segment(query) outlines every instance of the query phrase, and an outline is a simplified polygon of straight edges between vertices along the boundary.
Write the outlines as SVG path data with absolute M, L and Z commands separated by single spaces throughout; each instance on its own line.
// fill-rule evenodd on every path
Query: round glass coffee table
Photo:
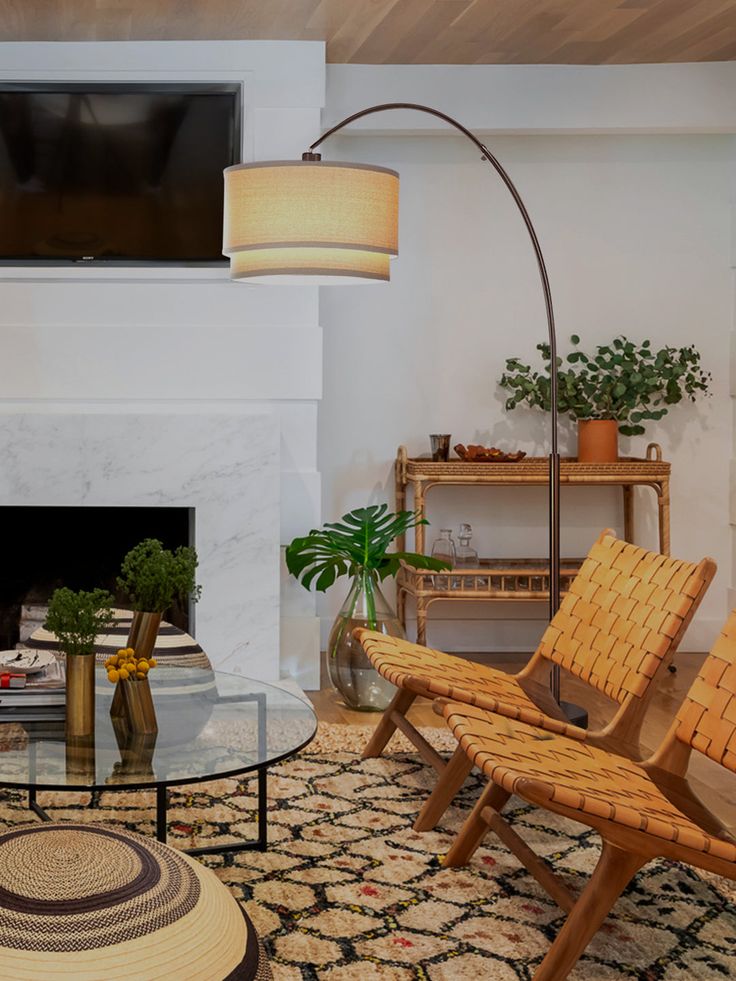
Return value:
M 0 723 L 0 787 L 28 790 L 30 808 L 43 820 L 52 820 L 36 800 L 37 791 L 78 791 L 150 790 L 156 793 L 156 837 L 166 842 L 168 787 L 256 773 L 258 785 L 258 836 L 257 840 L 189 849 L 190 855 L 267 848 L 267 768 L 293 755 L 309 743 L 316 733 L 317 721 L 312 706 L 298 696 L 280 688 L 238 676 L 199 667 L 158 666 L 150 675 L 159 732 L 154 736 L 130 735 L 111 719 L 110 708 L 114 687 L 98 667 L 96 687 L 96 728 L 94 738 L 66 741 L 63 722 L 27 722 L 7 728 Z

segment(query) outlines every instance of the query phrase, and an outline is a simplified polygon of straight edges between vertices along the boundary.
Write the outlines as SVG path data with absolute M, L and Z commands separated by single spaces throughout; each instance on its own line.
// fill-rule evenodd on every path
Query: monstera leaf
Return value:
M 409 529 L 428 522 L 412 511 L 389 512 L 387 504 L 382 504 L 354 510 L 344 515 L 339 522 L 325 524 L 324 529 L 312 530 L 307 536 L 294 539 L 286 550 L 287 569 L 307 589 L 327 590 L 340 576 L 355 574 L 358 570 L 375 571 L 381 580 L 396 574 L 402 561 L 414 567 L 438 571 L 450 568 L 449 564 L 426 556 L 411 552 L 387 552 L 391 543 Z

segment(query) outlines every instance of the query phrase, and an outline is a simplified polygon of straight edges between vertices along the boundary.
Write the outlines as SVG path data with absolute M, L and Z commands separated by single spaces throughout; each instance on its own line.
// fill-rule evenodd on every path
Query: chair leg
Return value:
M 534 976 L 532 981 L 564 981 L 605 919 L 626 886 L 641 867 L 649 861 L 648 857 L 625 851 L 604 840 L 601 855 L 597 865 L 587 885 Z
M 466 865 L 481 843 L 489 828 L 489 824 L 484 818 L 482 812 L 489 807 L 498 813 L 502 810 L 511 795 L 502 788 L 492 783 L 488 783 L 457 836 L 451 848 L 445 857 L 443 863 L 443 867 L 456 867 Z
M 404 689 L 398 689 L 390 704 L 385 710 L 382 717 L 362 754 L 363 759 L 379 757 L 388 742 L 398 727 L 392 717 L 396 713 L 404 716 L 417 696 L 413 693 Z
M 428 831 L 434 828 L 462 786 L 474 765 L 460 745 L 458 746 L 453 756 L 442 772 L 431 794 L 425 802 L 413 826 L 415 831 Z

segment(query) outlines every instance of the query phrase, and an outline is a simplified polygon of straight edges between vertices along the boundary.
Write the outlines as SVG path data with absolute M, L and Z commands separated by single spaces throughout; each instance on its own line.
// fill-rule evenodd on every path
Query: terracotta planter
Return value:
M 590 463 L 607 463 L 618 462 L 618 424 L 616 420 L 578 420 L 578 461 Z
M 66 738 L 93 737 L 95 728 L 95 654 L 75 654 L 66 656 Z

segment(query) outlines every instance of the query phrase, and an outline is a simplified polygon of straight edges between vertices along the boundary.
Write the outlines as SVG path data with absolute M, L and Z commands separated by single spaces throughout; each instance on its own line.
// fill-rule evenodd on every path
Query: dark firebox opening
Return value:
M 126 598 L 117 590 L 116 581 L 124 555 L 144 538 L 158 538 L 169 549 L 194 543 L 194 510 L 186 508 L 120 507 L 1 507 L 0 512 L 0 542 L 2 546 L 2 571 L 0 575 L 0 650 L 14 648 L 20 637 L 21 608 L 25 605 L 44 606 L 56 587 L 63 586 L 78 589 L 106 588 L 114 595 L 118 606 L 130 608 Z M 189 609 L 178 604 L 164 615 L 167 620 L 188 631 L 190 626 Z

